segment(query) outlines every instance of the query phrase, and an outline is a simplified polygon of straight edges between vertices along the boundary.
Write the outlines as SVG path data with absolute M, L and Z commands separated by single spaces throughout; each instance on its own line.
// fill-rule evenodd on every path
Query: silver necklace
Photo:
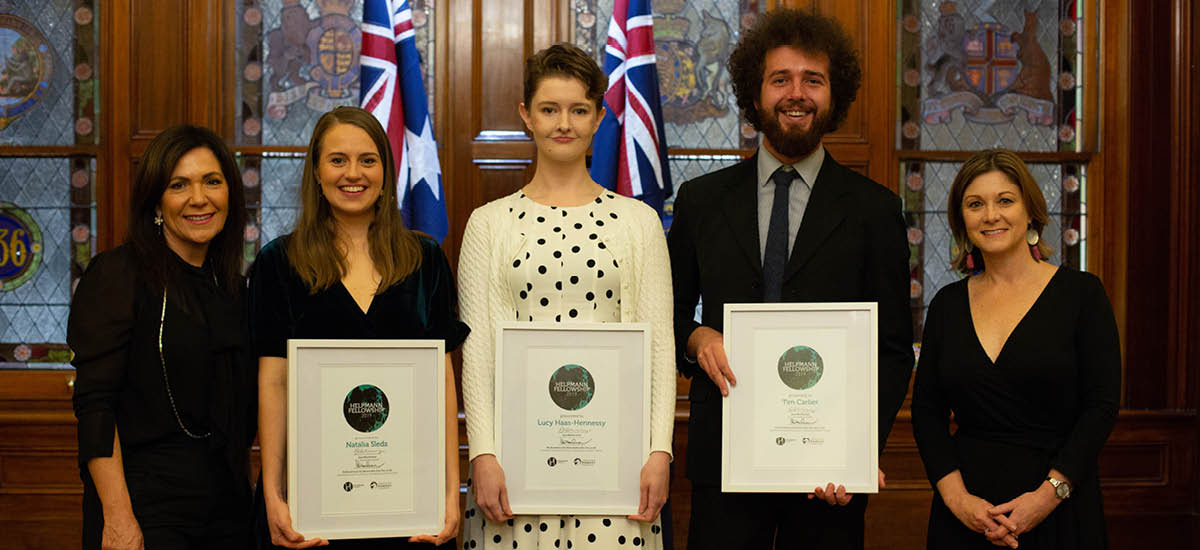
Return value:
M 202 439 L 212 436 L 211 431 L 202 435 L 198 435 L 189 430 L 184 424 L 178 411 L 172 393 L 167 371 L 163 349 L 163 328 L 165 321 L 165 313 L 167 301 L 167 292 L 165 284 L 164 287 L 160 317 L 160 324 L 158 332 L 158 351 L 162 368 L 164 382 L 168 396 L 170 405 L 179 426 L 186 435 L 194 439 Z

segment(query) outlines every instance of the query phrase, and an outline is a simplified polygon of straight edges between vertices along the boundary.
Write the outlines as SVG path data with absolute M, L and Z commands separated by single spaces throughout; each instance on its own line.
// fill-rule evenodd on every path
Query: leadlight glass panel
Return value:
M 65 343 L 66 321 L 73 289 L 95 250 L 95 160 L 91 155 L 98 142 L 99 96 L 99 21 L 96 0 L 0 0 L 0 145 L 4 145 L 0 159 L 0 368 L 69 367 L 70 352 Z M 43 157 L 44 151 L 26 152 L 45 145 L 65 148 L 57 157 Z
M 950 260 L 956 248 L 948 223 L 947 212 L 947 196 L 961 163 L 909 161 L 902 165 L 900 177 L 910 254 L 910 287 L 915 327 L 921 327 L 924 311 L 941 288 L 960 279 L 961 275 L 950 268 Z M 1042 238 L 1053 251 L 1048 263 L 1085 270 L 1086 246 L 1086 168 L 1076 164 L 1032 164 L 1028 167 L 1046 199 L 1050 222 L 1042 231 Z
M 98 41 L 98 23 L 94 0 L 0 0 L 0 144 L 20 146 L 50 145 L 55 146 L 91 145 L 96 143 L 99 100 Z
M 280 153 L 260 156 L 244 154 L 241 159 L 243 181 L 245 185 L 250 222 L 246 230 L 246 263 L 251 263 L 261 246 L 291 231 L 300 207 L 299 189 L 303 170 L 303 153 Z
M 236 116 L 236 142 L 240 145 L 302 146 L 307 144 L 313 127 L 320 115 L 337 106 L 358 104 L 362 9 L 361 0 L 240 0 L 237 4 L 237 95 L 241 103 Z M 421 57 L 426 93 L 431 116 L 435 107 L 434 64 L 434 2 L 430 0 L 411 0 L 416 45 Z
M 754 21 L 755 14 L 765 9 L 765 2 L 754 0 L 658 0 L 653 3 L 653 19 L 656 47 L 655 52 L 658 70 L 667 144 L 676 148 L 729 149 L 753 148 L 757 143 L 757 134 L 750 126 L 742 124 L 726 67 L 729 54 L 740 38 L 741 31 Z M 575 0 L 573 4 L 573 21 L 574 43 L 595 56 L 603 68 L 605 46 L 612 9 L 613 0 Z M 673 173 L 672 179 L 678 183 L 687 180 Z
M 86 157 L 55 158 L 7 157 L 0 160 L 0 234 L 0 366 L 65 366 L 71 355 L 65 344 L 67 316 L 74 287 L 95 250 L 95 227 L 94 160 Z
M 743 158 L 738 155 L 671 155 L 668 160 L 670 172 L 677 186 L 696 178 L 740 162 Z M 664 203 L 664 228 L 669 230 L 673 217 L 673 206 L 675 194 Z
M 1080 115 L 1083 75 L 1082 49 L 1084 29 L 1081 4 L 1075 0 L 1030 0 L 997 2 L 993 0 L 901 0 L 899 17 L 900 83 L 901 122 L 896 139 L 901 150 L 977 150 L 992 147 L 1003 147 L 1019 151 L 1055 152 L 1080 150 L 1077 138 L 1084 122 Z

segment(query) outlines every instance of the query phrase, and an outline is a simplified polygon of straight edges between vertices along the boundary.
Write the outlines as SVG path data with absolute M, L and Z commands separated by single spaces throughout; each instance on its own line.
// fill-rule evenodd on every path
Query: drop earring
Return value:
M 965 247 L 966 249 L 966 266 L 968 270 L 972 272 L 975 271 L 975 265 L 973 251 L 973 246 L 968 242 Z
M 1026 243 L 1030 246 L 1033 257 L 1038 261 L 1042 260 L 1039 247 L 1037 246 L 1040 241 L 1040 234 L 1031 226 L 1027 229 L 1026 236 Z
M 156 226 L 160 226 L 164 223 L 164 219 L 158 214 L 156 214 L 153 220 L 153 222 Z

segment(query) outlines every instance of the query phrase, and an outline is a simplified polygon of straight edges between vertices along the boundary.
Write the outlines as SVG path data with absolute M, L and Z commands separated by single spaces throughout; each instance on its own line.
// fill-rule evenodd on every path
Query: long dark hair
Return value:
M 328 131 L 339 124 L 348 124 L 364 130 L 375 145 L 384 167 L 381 193 L 374 205 L 374 216 L 368 230 L 369 252 L 375 268 L 382 277 L 377 291 L 388 288 L 417 270 L 421 262 L 421 247 L 415 232 L 405 227 L 398 205 L 396 190 L 397 168 L 387 134 L 373 114 L 358 107 L 344 106 L 330 111 L 321 116 L 315 125 L 306 156 L 300 189 L 301 210 L 287 246 L 289 262 L 314 294 L 340 281 L 347 268 L 343 254 L 337 246 L 333 214 L 330 204 L 323 197 L 317 175 L 323 137 Z
M 203 147 L 211 151 L 219 162 L 228 190 L 228 210 L 224 225 L 208 246 L 206 258 L 220 286 L 235 297 L 242 288 L 242 258 L 247 217 L 243 186 L 239 170 L 233 155 L 220 137 L 207 128 L 189 125 L 178 125 L 163 131 L 151 141 L 141 159 L 131 193 L 129 223 L 126 242 L 132 245 L 143 274 L 155 292 L 161 291 L 167 283 L 170 264 L 167 260 L 172 253 L 167 246 L 161 227 L 155 224 L 156 210 L 160 203 L 168 182 L 179 160 L 190 151 Z

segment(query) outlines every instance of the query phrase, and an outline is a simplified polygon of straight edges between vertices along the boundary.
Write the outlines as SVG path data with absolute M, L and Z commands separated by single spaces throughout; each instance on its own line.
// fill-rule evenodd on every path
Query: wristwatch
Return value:
M 1061 500 L 1064 500 L 1070 497 L 1072 490 L 1071 486 L 1067 481 L 1048 476 L 1046 479 L 1054 488 L 1056 497 Z

